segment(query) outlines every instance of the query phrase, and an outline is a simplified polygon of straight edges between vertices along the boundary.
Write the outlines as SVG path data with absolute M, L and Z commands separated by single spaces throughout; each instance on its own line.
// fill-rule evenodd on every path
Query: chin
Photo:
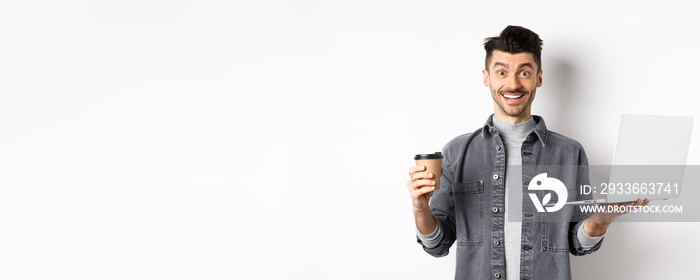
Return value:
M 513 117 L 517 117 L 526 115 L 526 109 L 517 109 L 519 110 L 505 111 L 506 115 Z

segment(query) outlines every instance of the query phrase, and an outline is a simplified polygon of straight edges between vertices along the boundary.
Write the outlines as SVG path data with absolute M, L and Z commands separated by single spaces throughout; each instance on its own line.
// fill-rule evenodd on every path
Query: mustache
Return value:
M 499 94 L 526 94 L 530 92 L 523 90 L 502 90 L 504 91 L 499 91 Z

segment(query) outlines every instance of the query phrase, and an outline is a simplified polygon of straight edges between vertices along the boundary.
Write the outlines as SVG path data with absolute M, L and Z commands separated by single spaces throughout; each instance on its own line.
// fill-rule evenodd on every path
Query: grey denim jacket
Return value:
M 430 202 L 430 208 L 437 222 L 442 225 L 444 235 L 438 246 L 431 248 L 423 247 L 426 252 L 436 257 L 446 256 L 453 243 L 457 242 L 455 279 L 505 279 L 504 223 L 506 219 L 504 209 L 506 157 L 502 140 L 493 124 L 492 114 L 484 126 L 476 131 L 456 137 L 443 148 L 443 172 L 440 189 L 435 191 Z M 568 201 L 590 199 L 576 192 L 575 186 L 589 183 L 586 155 L 582 146 L 577 141 L 547 130 L 543 118 L 532 115 L 537 126 L 522 144 L 523 183 L 522 240 L 520 279 L 571 279 L 569 252 L 574 255 L 586 255 L 599 249 L 603 240 L 589 250 L 584 250 L 577 237 L 578 229 L 589 215 L 580 213 L 579 208 L 568 206 L 556 212 L 539 213 L 526 193 L 529 182 L 535 175 L 525 166 L 553 165 L 576 166 L 558 178 L 567 186 Z

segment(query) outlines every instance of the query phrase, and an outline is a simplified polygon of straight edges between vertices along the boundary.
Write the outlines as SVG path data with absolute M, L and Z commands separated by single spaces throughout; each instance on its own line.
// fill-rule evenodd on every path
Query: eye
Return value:
M 503 76 L 501 75 L 505 75 L 505 71 L 501 70 L 500 69 L 497 73 L 497 74 Z
M 519 74 L 522 76 L 529 76 L 530 73 L 527 71 L 523 71 Z

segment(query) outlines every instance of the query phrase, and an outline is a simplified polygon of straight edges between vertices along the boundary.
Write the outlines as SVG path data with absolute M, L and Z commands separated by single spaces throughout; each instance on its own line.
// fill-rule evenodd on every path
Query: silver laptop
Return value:
M 591 185 L 596 185 L 593 194 L 593 200 L 567 202 L 566 205 L 592 204 L 626 202 L 647 198 L 651 200 L 667 199 L 679 196 L 683 180 L 693 124 L 693 118 L 688 116 L 670 116 L 634 115 L 624 114 L 621 118 L 617 141 L 612 166 L 598 170 L 593 170 L 596 166 L 592 166 L 590 171 Z

